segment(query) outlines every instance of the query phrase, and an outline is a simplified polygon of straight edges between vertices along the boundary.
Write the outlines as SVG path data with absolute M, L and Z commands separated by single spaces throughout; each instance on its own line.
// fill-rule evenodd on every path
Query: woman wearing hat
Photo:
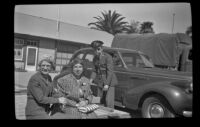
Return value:
M 116 76 L 113 71 L 113 61 L 111 56 L 107 53 L 103 51 L 103 42 L 98 40 L 91 42 L 91 46 L 94 50 L 96 55 L 95 56 L 93 59 L 93 63 L 95 67 L 95 68 L 91 75 L 91 80 L 89 81 L 93 82 L 98 85 L 97 94 L 100 98 L 101 96 L 101 103 L 108 107 L 113 108 L 114 108 L 114 94 L 115 90 L 114 87 L 117 83 L 117 79 Z
M 84 65 L 82 60 L 78 58 L 76 58 L 70 63 L 71 69 L 71 73 L 65 75 L 57 80 L 57 87 L 59 94 L 67 98 L 67 102 L 66 104 L 61 106 L 63 112 L 68 116 L 73 116 L 74 119 L 91 118 L 97 118 L 95 112 L 93 112 L 85 113 L 80 111 L 80 107 L 82 107 L 86 106 L 92 102 L 92 92 L 90 88 L 90 83 L 89 79 L 84 76 L 84 72 L 85 70 Z
M 64 115 L 60 114 L 56 114 L 52 116 L 47 115 L 49 114 L 50 105 L 52 104 L 61 103 L 59 104 L 64 104 L 66 103 L 66 99 L 64 97 L 60 97 L 58 98 L 52 97 L 53 92 L 53 88 L 51 83 L 52 81 L 52 80 L 49 74 L 50 71 L 53 67 L 53 63 L 50 59 L 46 58 L 43 58 L 39 63 L 39 71 L 30 78 L 27 88 L 27 102 L 25 110 L 26 119 L 55 119 L 68 118 Z

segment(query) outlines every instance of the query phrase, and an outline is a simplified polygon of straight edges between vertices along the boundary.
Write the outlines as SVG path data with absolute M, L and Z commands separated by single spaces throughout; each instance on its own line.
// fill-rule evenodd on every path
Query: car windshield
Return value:
M 143 68 L 141 67 L 147 68 L 145 67 L 150 68 L 154 67 L 154 66 L 150 58 L 147 56 L 143 54 L 135 53 L 122 53 L 122 56 L 124 61 L 127 66 L 127 67 L 131 68 L 132 67 L 139 67 Z

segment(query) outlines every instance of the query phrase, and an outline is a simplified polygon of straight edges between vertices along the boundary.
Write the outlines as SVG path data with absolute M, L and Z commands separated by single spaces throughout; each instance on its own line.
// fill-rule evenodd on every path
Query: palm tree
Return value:
M 141 34 L 150 33 L 154 33 L 154 31 L 152 27 L 153 23 L 154 22 L 147 21 L 145 22 L 144 22 L 141 24 L 140 31 Z
M 140 23 L 139 21 L 131 20 L 130 25 L 128 25 L 128 29 L 127 32 L 128 34 L 133 33 L 139 33 L 140 31 L 139 27 Z
M 126 17 L 121 17 L 122 15 L 118 13 L 117 14 L 115 10 L 112 14 L 110 9 L 107 13 L 105 10 L 103 14 L 103 12 L 101 12 L 103 16 L 103 17 L 98 16 L 96 17 L 92 17 L 94 18 L 98 20 L 98 21 L 87 24 L 89 25 L 88 26 L 93 25 L 95 26 L 89 28 L 94 29 L 95 29 L 108 32 L 109 33 L 114 35 L 118 33 L 121 33 L 127 30 L 126 26 L 127 22 L 121 21 Z

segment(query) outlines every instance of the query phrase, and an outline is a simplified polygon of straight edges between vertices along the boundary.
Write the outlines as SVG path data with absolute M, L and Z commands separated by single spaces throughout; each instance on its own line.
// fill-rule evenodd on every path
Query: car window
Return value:
M 143 54 L 140 55 L 142 59 L 144 64 L 145 64 L 145 67 L 152 67 L 150 68 L 154 67 L 154 65 L 151 59 L 147 56 Z
M 122 55 L 123 59 L 127 66 L 128 67 L 145 67 L 145 64 L 143 60 L 139 54 L 137 53 L 122 53 Z
M 86 54 L 85 59 L 85 60 L 89 60 L 87 61 L 92 62 L 94 57 L 94 55 L 92 54 Z
M 80 59 L 82 59 L 84 54 L 85 53 L 81 53 L 76 56 L 76 57 Z
M 139 60 L 136 60 L 137 56 L 137 54 L 133 53 L 122 53 L 122 56 L 124 61 L 128 67 L 136 67 L 136 61 L 139 62 Z
M 94 54 L 90 53 L 89 53 L 85 55 L 84 61 L 87 68 L 94 68 L 93 62 Z
M 73 56 L 71 57 L 70 61 L 71 63 L 71 60 L 76 59 L 76 58 L 83 59 L 84 53 L 83 52 L 79 52 L 77 53 Z
M 106 53 L 110 54 L 112 58 L 114 67 L 122 67 L 123 65 L 121 60 L 117 52 L 115 51 L 109 52 L 107 51 Z

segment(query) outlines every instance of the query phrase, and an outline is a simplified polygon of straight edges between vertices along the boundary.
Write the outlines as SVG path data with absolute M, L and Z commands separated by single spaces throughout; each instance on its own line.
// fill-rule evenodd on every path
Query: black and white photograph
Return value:
M 192 28 L 192 21 L 191 4 L 186 2 L 169 2 L 167 3 L 92 3 L 48 4 L 19 4 L 14 6 L 14 78 L 15 118 L 18 120 L 26 120 L 81 119 L 119 119 L 150 118 L 188 118 L 192 117 L 193 97 Z

